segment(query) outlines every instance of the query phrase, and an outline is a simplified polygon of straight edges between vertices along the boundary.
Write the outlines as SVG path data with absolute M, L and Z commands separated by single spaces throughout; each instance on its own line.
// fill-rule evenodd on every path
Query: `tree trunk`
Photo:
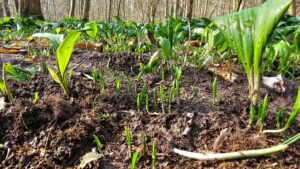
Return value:
M 174 5 L 173 3 L 174 9 L 174 10 L 173 13 L 174 11 L 173 16 L 175 18 L 177 18 L 178 14 L 179 2 L 178 0 L 174 0 Z
M 41 7 L 41 3 L 40 0 L 19 0 L 18 6 L 19 6 L 18 12 L 20 16 L 25 17 L 31 16 L 35 16 L 39 18 L 40 19 L 44 19 L 43 16 Z
M 244 0 L 240 0 L 239 5 L 238 11 L 239 11 L 243 10 L 245 5 L 245 1 Z
M 8 0 L 2 0 L 3 11 L 5 16 L 8 17 L 12 16 L 11 15 L 9 7 Z
M 265 2 L 265 0 L 259 0 L 260 5 L 261 4 Z
M 14 0 L 15 8 L 18 14 L 19 4 L 18 0 Z
M 293 0 L 293 1 L 288 11 L 288 14 L 292 16 L 296 16 L 296 8 L 297 10 L 296 5 L 296 0 Z
M 89 14 L 90 4 L 90 0 L 86 0 L 84 1 L 83 14 L 82 19 L 84 20 L 88 20 L 89 18 Z
M 109 4 L 108 15 L 108 21 L 111 22 L 111 18 L 112 8 L 112 0 L 109 0 Z
M 194 0 L 188 0 L 187 7 L 187 18 L 190 22 L 191 21 L 193 12 L 193 6 Z
M 169 12 L 169 2 L 170 4 L 169 0 L 166 0 L 165 13 L 165 18 L 168 18 L 170 10 Z
M 208 4 L 208 0 L 206 0 L 204 8 L 203 16 L 206 17 Z
M 70 5 L 69 14 L 69 18 L 74 17 L 75 11 L 75 0 L 70 0 Z

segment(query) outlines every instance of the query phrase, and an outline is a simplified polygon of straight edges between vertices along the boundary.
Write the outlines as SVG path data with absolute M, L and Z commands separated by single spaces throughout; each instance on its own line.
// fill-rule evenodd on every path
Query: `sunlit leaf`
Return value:
M 57 64 L 59 69 L 60 75 L 62 77 L 64 77 L 70 60 L 73 52 L 74 46 L 75 43 L 78 37 L 80 36 L 81 32 L 75 31 L 71 31 L 68 35 L 60 45 L 57 50 L 56 53 Z

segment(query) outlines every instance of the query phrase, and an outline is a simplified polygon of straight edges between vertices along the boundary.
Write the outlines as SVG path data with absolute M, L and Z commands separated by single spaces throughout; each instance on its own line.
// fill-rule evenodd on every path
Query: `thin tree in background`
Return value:
M 186 11 L 187 9 L 187 16 L 186 16 L 189 21 L 191 21 L 193 12 L 193 6 L 194 0 L 188 0 L 187 7 Z
M 288 14 L 292 16 L 296 16 L 296 8 L 297 10 L 296 5 L 296 0 L 293 0 L 293 1 L 288 11 Z
M 2 5 L 4 14 L 6 17 L 10 17 L 11 15 L 9 7 L 8 0 L 2 0 Z
M 165 17 L 166 19 L 169 15 L 169 2 L 170 4 L 169 0 L 166 0 L 165 11 Z
M 174 5 L 173 3 L 174 11 L 173 17 L 176 18 L 177 18 L 178 14 L 179 2 L 178 0 L 174 0 Z
M 18 0 L 14 0 L 15 9 L 18 14 L 19 4 Z
M 83 13 L 82 19 L 84 20 L 88 20 L 89 18 L 90 3 L 90 0 L 84 0 Z
M 75 13 L 75 0 L 70 0 L 70 5 L 69 14 L 69 18 L 74 17 Z
M 112 7 L 112 0 L 109 0 L 109 4 L 108 13 L 108 17 L 107 18 L 109 19 L 107 19 L 110 23 L 111 21 Z

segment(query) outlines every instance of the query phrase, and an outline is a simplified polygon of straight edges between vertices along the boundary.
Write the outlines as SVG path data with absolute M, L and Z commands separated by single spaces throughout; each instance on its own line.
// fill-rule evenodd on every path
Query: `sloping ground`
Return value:
M 214 76 L 204 70 L 195 70 L 191 68 L 184 68 L 181 83 L 180 105 L 173 103 L 170 113 L 157 115 L 147 114 L 145 108 L 139 114 L 135 108 L 136 103 L 133 96 L 135 85 L 133 80 L 138 72 L 137 60 L 134 56 L 124 53 L 118 55 L 89 52 L 78 50 L 73 58 L 71 67 L 77 66 L 70 84 L 70 96 L 64 96 L 60 87 L 51 78 L 48 74 L 37 73 L 31 81 L 25 83 L 9 82 L 12 92 L 17 101 L 16 107 L 7 105 L 5 109 L 0 111 L 0 143 L 7 143 L 9 149 L 0 150 L 0 168 L 59 168 L 74 167 L 79 165 L 81 157 L 96 147 L 92 136 L 96 134 L 104 145 L 102 152 L 105 155 L 85 168 L 129 168 L 130 162 L 125 136 L 124 127 L 128 125 L 132 134 L 132 150 L 141 150 L 142 144 L 141 132 L 145 131 L 147 138 L 147 149 L 142 153 L 136 168 L 151 168 L 151 144 L 154 140 L 157 145 L 157 168 L 294 168 L 300 168 L 300 142 L 296 143 L 286 151 L 265 157 L 239 160 L 223 161 L 194 161 L 177 155 L 172 152 L 173 147 L 196 152 L 207 151 L 224 152 L 269 147 L 277 144 L 296 133 L 300 131 L 299 121 L 294 123 L 289 130 L 279 135 L 259 135 L 256 128 L 247 129 L 248 121 L 248 114 L 243 111 L 248 106 L 247 99 L 247 84 L 246 79 L 238 68 L 236 68 L 238 74 L 242 77 L 238 82 L 231 84 L 220 79 L 218 81 L 218 95 L 221 99 L 213 106 L 212 101 L 211 84 Z M 83 74 L 89 74 L 93 66 L 103 65 L 104 71 L 108 75 L 106 67 L 110 59 L 109 66 L 119 75 L 121 71 L 130 76 L 132 83 L 131 95 L 127 95 L 126 80 L 123 79 L 121 92 L 117 94 L 113 81 L 107 83 L 104 93 L 100 94 L 100 90 L 93 87 L 90 81 Z M 262 88 L 261 98 L 268 93 L 270 100 L 269 109 L 265 128 L 274 129 L 276 124 L 275 115 L 280 106 L 290 110 L 295 99 L 298 83 L 287 81 L 287 92 L 281 94 Z M 150 111 L 154 113 L 153 87 L 158 87 L 161 79 L 160 72 L 156 74 L 144 76 L 137 87 L 140 92 L 144 82 L 148 84 L 150 100 Z M 167 79 L 161 83 L 166 87 L 165 91 L 169 90 L 171 83 L 170 72 L 166 72 Z M 36 105 L 32 104 L 35 91 L 39 92 L 40 99 Z M 185 129 L 190 126 L 188 122 L 192 117 L 191 130 L 187 135 L 183 135 Z M 142 56 L 143 62 L 147 62 L 148 55 Z M 48 64 L 53 65 L 53 60 L 47 60 Z M 93 107 L 93 102 L 99 94 L 97 101 Z

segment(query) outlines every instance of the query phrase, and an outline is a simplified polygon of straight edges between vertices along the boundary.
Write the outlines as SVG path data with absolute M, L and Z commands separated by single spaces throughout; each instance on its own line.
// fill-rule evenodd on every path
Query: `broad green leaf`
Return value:
M 172 51 L 171 44 L 169 40 L 163 37 L 161 37 L 159 43 L 163 51 L 163 58 L 166 60 L 168 60 L 170 56 Z
M 64 36 L 62 34 L 58 34 L 44 33 L 38 33 L 34 34 L 31 36 L 36 37 L 45 38 L 49 40 L 55 48 L 58 48 L 61 43 L 63 40 Z
M 220 31 L 222 32 L 229 46 L 238 54 L 240 61 L 241 61 L 248 76 L 250 76 L 251 67 L 253 66 L 254 76 L 258 75 L 261 67 L 262 55 L 264 51 L 269 38 L 274 30 L 280 19 L 285 13 L 289 7 L 292 0 L 269 0 L 260 6 L 243 10 L 242 11 L 225 16 L 223 16 L 216 18 L 215 22 Z
M 85 26 L 86 27 L 82 29 L 87 31 L 85 32 L 94 39 L 95 39 L 97 34 L 98 30 L 97 24 L 94 22 L 89 22 L 91 23 L 86 23 Z
M 65 73 L 66 71 L 71 58 L 74 47 L 74 45 L 78 37 L 80 36 L 81 32 L 75 31 L 71 31 L 60 45 L 57 50 L 56 53 L 57 64 L 61 78 L 64 79 Z

